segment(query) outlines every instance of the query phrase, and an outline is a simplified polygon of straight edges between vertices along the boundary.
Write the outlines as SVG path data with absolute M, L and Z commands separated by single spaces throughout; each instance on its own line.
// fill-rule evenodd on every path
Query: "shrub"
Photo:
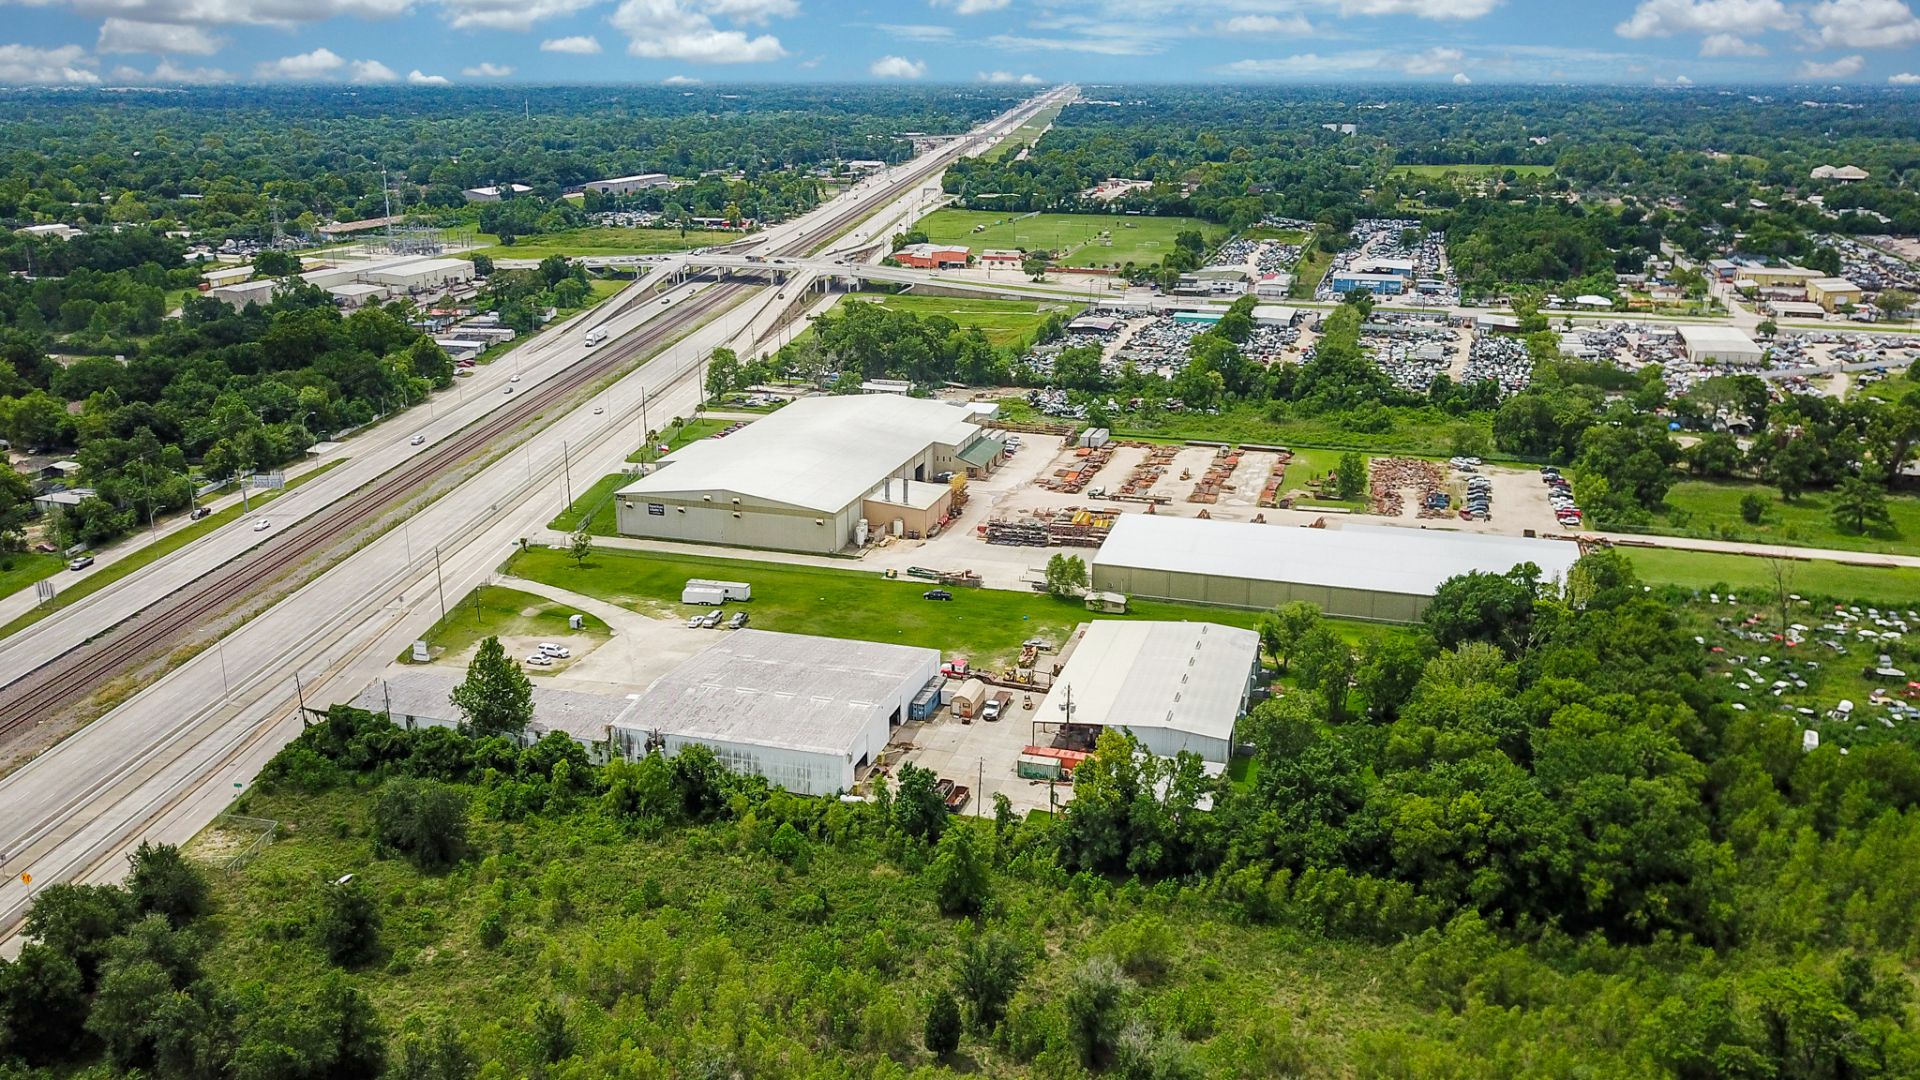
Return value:
M 374 808 L 376 838 L 380 844 L 403 853 L 422 870 L 432 871 L 451 865 L 461 857 L 466 847 L 466 802 L 460 793 L 436 781 L 403 778 L 390 781 L 382 788 Z
M 952 994 L 943 990 L 931 995 L 923 1036 L 924 1044 L 929 1052 L 943 1058 L 958 1049 L 961 1033 L 961 1020 L 958 1006 Z

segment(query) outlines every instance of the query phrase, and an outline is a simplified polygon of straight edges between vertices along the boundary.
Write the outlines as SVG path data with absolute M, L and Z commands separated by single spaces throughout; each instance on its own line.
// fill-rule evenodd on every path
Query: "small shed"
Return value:
M 977 715 L 982 707 L 987 695 L 987 685 L 980 680 L 969 678 L 953 693 L 951 706 L 955 715 L 964 718 L 971 718 Z

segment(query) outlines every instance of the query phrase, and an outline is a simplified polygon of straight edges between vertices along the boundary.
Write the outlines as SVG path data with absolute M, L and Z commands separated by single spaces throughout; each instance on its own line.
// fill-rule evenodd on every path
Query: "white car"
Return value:
M 552 661 L 545 655 L 540 653 L 534 653 L 526 658 L 524 662 L 527 666 L 542 667 L 551 666 Z
M 261 518 L 255 520 L 252 526 L 252 530 L 256 532 L 265 531 L 271 527 L 271 522 L 267 519 Z
M 516 372 L 510 376 L 508 381 L 511 383 L 517 383 L 521 377 L 520 373 Z
M 420 446 L 424 444 L 426 440 L 425 434 L 417 434 L 410 439 L 410 445 L 415 446 Z

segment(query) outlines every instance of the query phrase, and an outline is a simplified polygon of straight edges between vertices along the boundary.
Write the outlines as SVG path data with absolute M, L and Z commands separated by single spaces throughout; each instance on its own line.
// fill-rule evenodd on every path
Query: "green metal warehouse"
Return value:
M 1330 615 L 1387 622 L 1416 622 L 1439 585 L 1449 578 L 1473 571 L 1504 573 L 1521 563 L 1534 563 L 1547 581 L 1562 581 L 1580 554 L 1576 543 L 1452 531 L 1349 524 L 1331 530 L 1129 514 L 1121 517 L 1092 561 L 1092 588 L 1140 597 L 1263 610 L 1291 600 L 1309 600 Z

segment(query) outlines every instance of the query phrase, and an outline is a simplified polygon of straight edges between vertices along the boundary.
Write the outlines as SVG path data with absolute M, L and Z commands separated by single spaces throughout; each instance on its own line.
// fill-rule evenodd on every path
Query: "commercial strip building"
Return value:
M 1004 444 L 998 433 L 984 430 L 964 406 L 891 394 L 804 398 L 722 439 L 699 440 L 669 455 L 650 474 L 616 492 L 616 513 L 620 534 L 657 539 L 819 553 L 834 553 L 865 542 L 864 530 L 924 534 L 951 511 L 951 487 L 931 479 L 943 473 L 988 474 L 1003 460 Z
M 941 269 L 966 266 L 971 250 L 965 246 L 942 245 L 919 243 L 906 245 L 892 254 L 892 258 L 902 266 L 923 269 Z
M 1091 563 L 1092 589 L 1131 596 L 1263 610 L 1294 599 L 1313 602 L 1329 615 L 1401 623 L 1417 621 L 1437 589 L 1447 579 L 1473 571 L 1503 573 L 1524 562 L 1538 566 L 1544 581 L 1563 580 L 1580 552 L 1569 542 L 1463 532 L 1349 524 L 1337 529 L 1300 528 L 1126 513 L 1119 518 Z
M 1681 323 L 1677 328 L 1686 350 L 1689 361 L 1696 363 L 1716 363 L 1738 366 L 1757 366 L 1763 358 L 1763 350 L 1749 335 L 1730 326 L 1711 324 Z
M 1232 757 L 1236 724 L 1245 713 L 1259 670 L 1259 634 L 1249 630 L 1201 622 L 1137 622 L 1129 620 L 1099 620 L 1077 630 L 1063 666 L 1033 718 L 1037 723 L 1128 729 L 1147 751 L 1166 757 L 1189 751 L 1208 761 L 1225 764 Z
M 939 676 L 940 654 L 932 649 L 745 629 L 719 635 L 713 644 L 653 683 L 613 725 L 613 743 L 630 761 L 657 747 L 672 755 L 690 744 L 706 745 L 731 772 L 760 776 L 790 792 L 819 796 L 852 790 L 857 773 L 871 765 L 886 745 L 893 729 L 906 721 L 915 698 Z
M 1329 286 L 1334 293 L 1343 294 L 1357 290 L 1363 290 L 1378 295 L 1398 295 L 1404 292 L 1409 280 L 1396 274 L 1381 274 L 1340 271 L 1331 276 Z

